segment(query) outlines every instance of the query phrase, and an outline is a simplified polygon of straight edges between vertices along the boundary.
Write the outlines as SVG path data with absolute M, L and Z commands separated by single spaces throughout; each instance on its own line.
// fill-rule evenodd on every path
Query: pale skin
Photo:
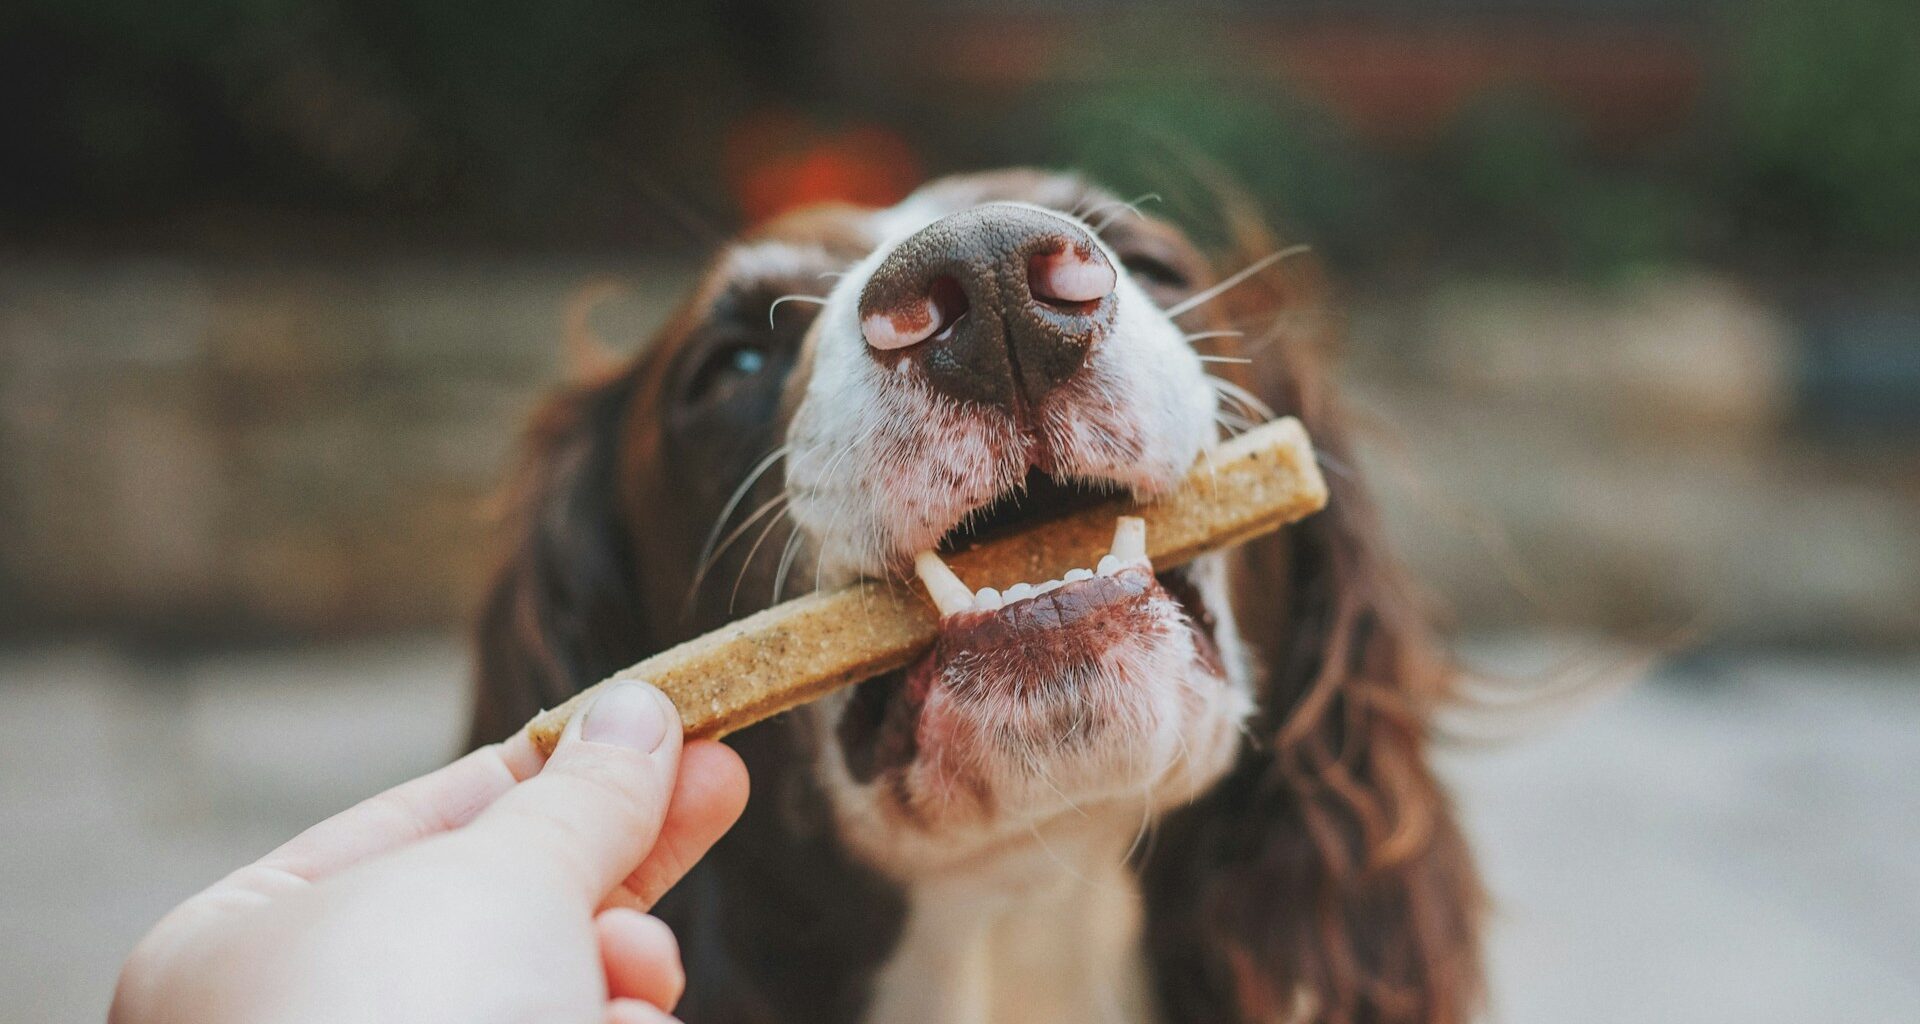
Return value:
M 464 1024 L 654 1024 L 667 1020 L 684 983 L 677 942 L 665 924 L 645 913 L 736 820 L 747 798 L 746 770 L 732 750 L 714 742 L 683 742 L 679 718 L 663 695 L 644 683 L 611 687 L 573 720 L 545 766 L 523 734 L 381 794 L 319 824 L 178 906 L 139 943 L 120 975 L 109 1024 L 268 1022 L 460 1022 Z

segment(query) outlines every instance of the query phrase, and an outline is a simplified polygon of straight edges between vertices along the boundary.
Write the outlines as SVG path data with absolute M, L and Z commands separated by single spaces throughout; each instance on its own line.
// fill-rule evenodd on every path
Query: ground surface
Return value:
M 1920 662 L 1735 656 L 1665 669 L 1649 684 L 1582 710 L 1558 725 L 1521 724 L 1522 741 L 1452 749 L 1444 757 L 1499 904 L 1494 945 L 1497 1021 L 1518 1024 L 1905 1022 L 1920 1020 L 1920 686 Z M 142 930 L 176 900 L 326 813 L 435 763 L 454 746 L 464 703 L 462 652 L 449 642 L 417 641 L 334 649 L 149 660 L 104 648 L 73 647 L 0 653 L 0 845 L 0 1002 L 10 1020 L 63 1024 L 101 1019 L 119 959 Z M 1482 665 L 1527 673 L 1552 663 L 1537 644 L 1497 643 L 1472 648 Z

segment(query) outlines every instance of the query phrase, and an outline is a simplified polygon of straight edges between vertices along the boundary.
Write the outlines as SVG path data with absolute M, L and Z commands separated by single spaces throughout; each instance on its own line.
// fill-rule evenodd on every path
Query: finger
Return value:
M 636 999 L 670 1010 L 678 1001 L 685 988 L 685 975 L 677 939 L 667 925 L 658 918 L 629 909 L 619 908 L 602 912 L 594 922 L 610 994 L 615 998 Z
M 479 749 L 436 771 L 387 790 L 313 826 L 263 858 L 253 867 L 284 873 L 302 881 L 314 881 L 372 857 L 466 824 L 513 786 L 539 769 L 538 755 L 524 731 L 506 742 Z
M 679 1020 L 666 1012 L 650 1004 L 637 1000 L 619 999 L 609 1004 L 606 1019 L 609 1024 L 679 1024 Z
M 638 868 L 607 897 L 606 905 L 646 911 L 689 870 L 737 820 L 748 798 L 749 782 L 745 766 L 731 747 L 710 740 L 688 744 L 682 756 L 677 781 L 657 843 Z
M 517 781 L 524 781 L 538 773 L 544 765 L 545 757 L 534 744 L 530 733 L 522 728 L 506 740 L 497 745 L 502 761 Z
M 464 841 L 491 846 L 517 874 L 549 878 L 595 905 L 640 863 L 653 846 L 664 819 L 682 748 L 681 721 L 669 700 L 651 685 L 631 680 L 610 687 L 568 725 L 551 757 L 539 773 L 500 797 L 463 832 Z

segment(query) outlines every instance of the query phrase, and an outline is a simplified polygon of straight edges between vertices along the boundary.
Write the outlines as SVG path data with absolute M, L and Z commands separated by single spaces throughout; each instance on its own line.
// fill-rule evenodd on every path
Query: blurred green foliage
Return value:
M 1481 261 L 1496 266 L 1532 265 L 1585 276 L 1615 276 L 1687 256 L 1692 224 L 1705 214 L 1684 184 L 1671 181 L 1657 153 L 1623 157 L 1596 152 L 1573 117 L 1536 93 L 1512 89 L 1487 92 L 1460 114 L 1418 172 L 1451 184 L 1455 195 L 1446 229 L 1463 238 L 1487 238 L 1505 251 L 1475 253 Z M 1483 231 L 1483 225 L 1498 225 L 1494 232 Z
M 1757 0 L 1726 5 L 1704 33 L 1721 42 L 1705 48 L 1707 87 L 1691 118 L 1666 136 L 1623 149 L 1588 138 L 1578 116 L 1539 88 L 1503 82 L 1478 95 L 1420 150 L 1368 148 L 1314 106 L 1274 90 L 1192 78 L 1133 82 L 1081 95 L 1059 106 L 1041 135 L 1053 139 L 1063 161 L 1130 188 L 1153 189 L 1157 179 L 1141 172 L 1142 141 L 1175 140 L 1197 161 L 1217 166 L 1280 212 L 1291 231 L 1363 270 L 1444 253 L 1455 265 L 1605 278 L 1646 271 L 1684 260 L 1807 266 L 1814 257 L 1835 260 L 1835 273 L 1866 264 L 1910 264 L 1920 256 L 1920 5 L 1909 0 Z
M 137 0 L 13 0 L 0 14 L 0 148 L 0 221 L 107 220 L 209 205 L 319 208 L 392 221 L 413 213 L 582 239 L 624 206 L 644 205 L 633 178 L 648 178 L 707 211 L 731 201 L 719 165 L 727 127 L 746 111 L 791 110 L 814 126 L 861 119 L 895 125 L 940 171 L 1010 161 L 1080 167 L 1129 196 L 1161 192 L 1166 203 L 1191 202 L 1192 182 L 1218 173 L 1267 204 L 1289 237 L 1306 239 L 1354 273 L 1447 262 L 1454 266 L 1607 277 L 1681 260 L 1911 263 L 1920 248 L 1920 4 L 1907 0 L 1730 0 L 1694 28 L 1708 81 L 1690 122 L 1626 148 L 1588 138 L 1582 118 L 1534 85 L 1497 81 L 1419 145 L 1359 138 L 1323 108 L 1288 92 L 1271 76 L 1217 66 L 1219 21 L 1185 10 L 1142 10 L 1090 34 L 1088 51 L 1065 55 L 1007 112 L 1003 100 L 881 96 L 819 40 L 832 23 L 771 0 L 642 5 L 623 0 L 445 3 L 440 0 L 206 0 L 162 6 Z M 976 103 L 970 127 L 954 110 Z
M 1430 144 L 1416 150 L 1369 148 L 1320 108 L 1268 86 L 1248 90 L 1187 79 L 1073 93 L 1049 107 L 1024 147 L 1053 164 L 1080 169 L 1126 195 L 1150 194 L 1191 208 L 1179 211 L 1183 223 L 1208 228 L 1207 188 L 1219 179 L 1262 201 L 1288 238 L 1308 240 L 1343 269 L 1366 272 L 1443 257 L 1456 269 L 1513 270 L 1608 278 L 1698 254 L 1688 249 L 1700 235 L 1701 199 L 1652 160 L 1623 161 L 1595 152 L 1573 117 L 1532 92 L 1515 88 L 1493 90 L 1471 102 Z
M 1223 181 L 1265 202 L 1289 237 L 1311 237 L 1328 244 L 1380 238 L 1390 227 L 1384 220 L 1389 198 L 1373 160 L 1323 112 L 1274 90 L 1221 87 L 1186 78 L 1072 92 L 1042 109 L 1044 125 L 1031 147 L 1046 163 L 1076 169 L 1125 196 L 1154 195 L 1162 203 L 1187 203 L 1182 219 L 1209 241 L 1223 241 L 1224 225 L 1209 222 L 1208 187 Z
M 1920 4 L 1907 0 L 1751 0 L 1731 11 L 1736 42 L 1723 88 L 1731 164 L 1727 175 L 1741 195 L 1740 212 L 1787 234 L 1803 236 L 1823 248 L 1866 248 L 1912 255 L 1920 245 Z
M 623 0 L 469 0 L 460 4 L 428 0 L 203 0 L 165 5 L 133 0 L 19 0 L 0 7 L 0 89 L 16 99 L 0 117 L 0 180 L 14 197 L 32 197 L 72 216 L 137 214 L 203 201 L 335 206 L 385 212 L 432 202 L 470 205 L 490 217 L 513 217 L 520 205 L 580 179 L 579 170 L 623 112 L 617 105 L 663 57 L 684 64 L 725 49 L 715 14 L 679 5 L 634 4 Z

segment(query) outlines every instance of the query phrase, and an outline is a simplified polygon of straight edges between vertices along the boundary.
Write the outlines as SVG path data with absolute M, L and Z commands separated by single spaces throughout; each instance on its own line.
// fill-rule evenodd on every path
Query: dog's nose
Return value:
M 958 400 L 984 403 L 1012 411 L 1031 406 L 1074 374 L 1114 324 L 1116 269 L 1086 231 L 1063 218 L 1027 207 L 995 204 L 977 207 L 936 221 L 905 240 L 883 260 L 861 292 L 858 311 L 870 353 L 890 366 L 902 359 L 916 361 L 934 388 Z

